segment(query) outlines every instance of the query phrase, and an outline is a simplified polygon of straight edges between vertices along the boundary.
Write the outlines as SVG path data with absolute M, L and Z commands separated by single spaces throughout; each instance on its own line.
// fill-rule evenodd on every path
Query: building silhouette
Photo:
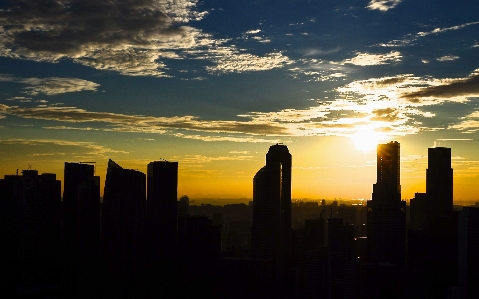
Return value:
M 479 207 L 466 207 L 459 213 L 459 286 L 464 290 L 465 296 L 468 299 L 479 298 L 479 284 L 477 283 L 479 280 Z
M 144 173 L 135 170 L 125 169 L 113 161 L 109 159 L 106 177 L 102 209 L 102 217 L 101 256 L 105 271 L 104 276 L 106 293 L 114 297 L 121 298 L 133 296 L 138 288 L 141 271 L 144 264 L 144 230 L 146 214 L 146 177 Z
M 343 218 L 328 218 L 328 294 L 328 298 L 333 299 L 339 299 L 354 298 L 355 292 L 355 271 L 356 262 L 354 242 L 354 225 L 343 223 Z
M 290 250 L 291 222 L 291 176 L 292 158 L 286 146 L 281 144 L 277 144 L 270 147 L 266 157 L 266 165 L 257 172 L 253 180 L 253 214 L 252 237 L 252 257 L 257 258 L 274 259 L 284 263 Z
M 398 142 L 390 142 L 386 144 L 379 144 L 377 148 L 377 182 L 373 186 L 372 200 L 367 203 L 367 230 L 368 252 L 368 261 L 376 265 L 388 263 L 394 266 L 401 267 L 405 265 L 406 251 L 406 202 L 401 200 L 400 171 L 400 146 Z
M 22 176 L 17 175 L 7 176 L 0 182 L 0 190 L 2 230 L 1 240 L 2 266 L 3 278 L 12 285 L 3 285 L 2 294 L 22 296 L 56 296 L 60 295 L 61 285 L 59 266 L 60 244 L 61 183 L 54 174 L 44 174 L 38 175 L 38 170 L 22 170 Z M 3 221 L 12 221 L 8 223 Z
M 447 217 L 453 210 L 453 170 L 451 167 L 451 148 L 439 147 L 428 149 L 428 168 L 426 171 L 426 192 L 428 199 L 428 220 L 432 221 L 436 218 L 440 218 Z
M 421 279 L 421 287 L 414 290 L 418 296 L 425 292 L 429 298 L 447 298 L 449 293 L 455 293 L 458 289 L 458 214 L 453 209 L 453 170 L 451 166 L 451 149 L 442 147 L 428 149 L 428 167 L 426 171 L 426 193 L 416 193 L 415 198 L 411 200 L 411 225 L 408 231 L 408 264 L 409 272 L 421 274 L 419 278 L 414 280 Z
M 99 277 L 94 270 L 98 264 L 100 249 L 100 186 L 99 177 L 94 175 L 95 169 L 94 162 L 78 163 L 65 162 L 64 167 L 64 187 L 62 211 L 62 217 L 63 229 L 62 233 L 63 245 L 63 262 L 64 296 L 71 296 L 78 293 L 83 293 L 85 290 L 92 289 L 90 285 L 93 280 L 98 281 Z
M 177 197 L 178 175 L 178 162 L 158 161 L 148 163 L 147 172 L 147 227 L 149 244 L 148 245 L 152 258 L 173 258 L 177 250 Z

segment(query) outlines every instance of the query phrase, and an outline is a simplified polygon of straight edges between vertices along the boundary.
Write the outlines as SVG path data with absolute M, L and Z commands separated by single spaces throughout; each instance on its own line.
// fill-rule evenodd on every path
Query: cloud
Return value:
M 413 101 L 419 98 L 431 98 L 452 99 L 454 98 L 458 101 L 466 101 L 467 97 L 479 97 L 479 74 L 473 74 L 468 77 L 463 79 L 455 79 L 443 80 L 442 84 L 437 84 L 433 86 L 429 86 L 424 88 L 420 88 L 419 90 L 407 93 L 402 96 L 404 98 Z
M 387 47 L 391 47 L 406 46 L 413 45 L 414 42 L 423 37 L 431 35 L 435 35 L 451 31 L 459 30 L 469 26 L 475 25 L 479 24 L 479 22 L 470 22 L 463 24 L 450 27 L 442 28 L 437 28 L 431 31 L 425 32 L 419 32 L 415 34 L 407 34 L 403 39 L 389 41 L 388 43 L 382 44 L 378 44 L 377 46 Z
M 400 52 L 396 51 L 391 51 L 390 53 L 384 54 L 378 54 L 362 53 L 358 52 L 356 57 L 349 59 L 344 60 L 341 64 L 352 64 L 362 66 L 379 65 L 384 64 L 388 64 L 392 62 L 400 62 L 402 57 Z
M 23 93 L 31 95 L 45 94 L 48 95 L 54 95 L 63 93 L 78 92 L 87 90 L 95 92 L 100 85 L 91 81 L 75 78 L 60 78 L 56 77 L 44 78 L 21 78 L 3 74 L 0 74 L 0 82 L 10 82 L 24 84 L 29 86 L 23 88 Z M 14 99 L 19 99 L 30 100 L 29 98 L 15 97 Z
M 479 131 L 479 111 L 475 111 L 462 118 L 462 121 L 456 124 L 450 126 L 449 128 L 461 131 L 464 133 L 474 133 Z
M 403 1 L 401 0 L 371 0 L 368 5 L 367 8 L 374 10 L 386 11 L 395 7 L 401 2 Z
M 12 101 L 26 102 L 30 102 L 33 100 L 30 98 L 18 96 L 14 97 L 8 98 L 5 100 Z
M 222 49 L 222 51 L 218 51 L 219 55 L 212 60 L 216 63 L 214 66 L 209 66 L 205 69 L 212 73 L 223 73 L 238 72 L 257 71 L 268 70 L 277 68 L 281 68 L 285 65 L 293 63 L 289 58 L 281 53 L 271 53 L 262 57 L 245 53 L 236 53 L 228 49 Z
M 105 112 L 94 112 L 74 107 L 28 107 L 8 106 L 0 103 L 0 114 L 13 115 L 19 117 L 71 123 L 88 123 L 107 124 L 110 126 L 102 130 L 109 131 L 132 132 L 155 133 L 162 133 L 166 130 L 187 130 L 209 132 L 242 133 L 264 135 L 282 135 L 287 134 L 287 128 L 276 124 L 255 122 L 223 121 L 203 121 L 196 117 L 192 116 L 170 117 L 158 117 L 138 115 L 130 115 Z M 63 129 L 73 129 L 70 127 L 64 127 Z
M 440 112 L 427 111 L 429 107 L 447 102 L 462 103 L 468 101 L 468 97 L 479 94 L 479 72 L 475 71 L 467 78 L 445 78 L 419 77 L 407 74 L 353 81 L 334 90 L 334 98 L 310 99 L 317 102 L 317 106 L 300 109 L 286 109 L 270 112 L 261 112 L 253 111 L 238 115 L 239 120 L 205 120 L 193 115 L 167 117 L 90 111 L 81 108 L 47 105 L 43 107 L 28 107 L 0 104 L 0 116 L 10 116 L 54 122 L 50 123 L 44 122 L 36 125 L 48 129 L 126 132 L 160 134 L 209 142 L 223 141 L 236 142 L 288 142 L 290 137 L 309 136 L 351 136 L 361 131 L 371 131 L 393 138 L 428 130 L 440 130 L 447 126 L 441 126 Z M 474 126 L 479 127 L 479 119 L 475 113 L 464 119 L 460 126 L 450 127 L 459 130 L 476 130 Z M 425 119 L 437 117 L 433 127 L 422 124 Z M 318 63 L 318 71 L 324 66 Z M 346 67 L 330 63 L 342 68 Z
M 262 31 L 263 30 L 257 29 L 253 30 L 249 30 L 244 33 L 247 34 L 253 35 L 258 33 Z
M 335 48 L 327 50 L 317 49 L 307 49 L 302 52 L 304 52 L 304 56 L 310 56 L 325 55 L 339 52 L 342 49 L 338 47 Z
M 284 66 L 289 59 L 280 53 L 272 53 L 260 56 L 245 53 L 232 45 L 226 45 L 229 39 L 216 39 L 212 36 L 186 24 L 190 22 L 201 20 L 207 15 L 207 11 L 199 11 L 197 7 L 199 0 L 114 0 L 108 1 L 86 0 L 71 0 L 67 1 L 47 0 L 42 1 L 32 0 L 16 0 L 0 11 L 0 56 L 11 58 L 39 61 L 56 62 L 65 59 L 100 70 L 109 70 L 132 76 L 144 76 L 171 77 L 166 61 L 170 59 L 207 59 L 217 66 L 209 66 L 208 71 L 217 73 L 265 70 Z M 256 36 L 258 42 L 270 42 L 265 38 Z M 259 29 L 247 31 L 247 34 L 257 34 Z M 43 92 L 33 88 L 30 92 Z
M 116 150 L 105 147 L 106 146 L 99 145 L 94 142 L 79 142 L 62 140 L 46 139 L 0 139 L 0 146 L 15 146 L 16 149 L 20 146 L 26 146 L 37 147 L 36 153 L 30 154 L 33 156 L 45 156 L 51 153 L 51 146 L 59 146 L 65 148 L 70 148 L 69 151 L 75 155 L 79 154 L 84 155 L 100 157 L 104 157 L 104 154 L 128 154 L 128 152 L 120 150 Z M 82 152 L 78 154 L 76 148 L 81 148 Z
M 445 55 L 447 56 L 444 56 L 437 58 L 437 60 L 442 62 L 445 61 L 451 61 L 456 60 L 460 58 L 459 56 L 449 55 Z

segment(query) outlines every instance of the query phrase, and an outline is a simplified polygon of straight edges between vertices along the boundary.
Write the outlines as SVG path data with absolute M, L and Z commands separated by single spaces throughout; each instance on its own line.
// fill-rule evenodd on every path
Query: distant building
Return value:
M 277 144 L 270 147 L 266 157 L 266 165 L 257 172 L 253 180 L 253 215 L 252 238 L 252 258 L 274 259 L 284 263 L 290 251 L 291 225 L 291 179 L 292 157 L 285 145 Z
M 187 216 L 185 215 L 189 214 L 189 197 L 185 195 L 184 195 L 178 200 L 177 205 L 177 213 L 178 217 L 183 216 Z
M 404 266 L 406 257 L 406 202 L 401 200 L 400 171 L 400 146 L 398 142 L 388 142 L 390 143 L 377 145 L 377 183 L 373 185 L 372 200 L 367 203 L 367 223 L 368 261 L 373 264 L 388 263 L 400 267 Z
M 148 244 L 149 250 L 153 251 L 156 258 L 171 258 L 176 254 L 177 248 L 177 197 L 178 175 L 178 162 L 158 161 L 148 163 L 147 172 L 147 218 Z
M 428 206 L 427 193 L 415 193 L 415 197 L 410 200 L 410 228 L 414 229 L 418 229 L 425 228 L 427 223 L 427 217 L 426 215 Z

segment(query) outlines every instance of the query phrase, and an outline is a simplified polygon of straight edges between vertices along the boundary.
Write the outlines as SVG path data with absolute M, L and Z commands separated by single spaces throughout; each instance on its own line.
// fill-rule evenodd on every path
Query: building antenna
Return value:
M 32 167 L 29 163 L 28 166 L 27 170 L 31 170 L 32 168 Z

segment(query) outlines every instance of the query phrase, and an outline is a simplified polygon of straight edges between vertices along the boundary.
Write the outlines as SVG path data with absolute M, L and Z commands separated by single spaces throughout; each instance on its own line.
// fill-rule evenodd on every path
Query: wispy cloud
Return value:
M 368 5 L 367 8 L 374 10 L 386 11 L 395 7 L 401 2 L 403 1 L 401 0 L 371 0 Z
M 451 31 L 459 30 L 469 26 L 475 25 L 479 24 L 479 22 L 470 22 L 465 24 L 442 28 L 437 28 L 433 30 L 424 32 L 422 31 L 415 34 L 407 34 L 404 38 L 390 41 L 384 44 L 379 44 L 376 46 L 391 47 L 407 46 L 415 44 L 414 42 L 423 37 L 431 35 L 435 35 L 440 34 Z
M 451 61 L 456 60 L 460 58 L 459 56 L 451 55 L 447 55 L 445 56 L 444 56 L 437 58 L 437 60 L 442 62 L 445 61 Z
M 99 158 L 100 157 L 105 157 L 105 154 L 128 154 L 128 152 L 120 150 L 116 150 L 97 144 L 94 142 L 79 142 L 62 140 L 48 139 L 0 139 L 0 146 L 14 146 L 18 149 L 20 146 L 31 147 L 29 151 L 31 156 L 50 156 L 54 157 L 57 155 L 66 155 L 66 151 L 70 156 L 91 156 Z M 54 147 L 61 147 L 63 150 L 55 150 Z M 55 155 L 51 155 L 54 151 Z
M 402 57 L 401 53 L 397 51 L 391 51 L 390 53 L 384 54 L 376 54 L 364 53 L 358 52 L 356 56 L 350 59 L 347 59 L 342 62 L 342 64 L 352 64 L 362 66 L 379 65 L 384 64 L 388 64 L 394 62 L 399 62 Z
M 96 91 L 100 85 L 91 81 L 75 78 L 60 78 L 56 77 L 42 78 L 23 78 L 2 74 L 0 74 L 0 82 L 10 82 L 24 84 L 29 86 L 23 88 L 23 93 L 31 95 L 36 95 L 40 94 L 53 95 L 64 93 L 87 91 Z M 16 97 L 11 99 L 21 100 L 22 97 Z M 32 100 L 29 98 L 23 98 L 23 100 Z

